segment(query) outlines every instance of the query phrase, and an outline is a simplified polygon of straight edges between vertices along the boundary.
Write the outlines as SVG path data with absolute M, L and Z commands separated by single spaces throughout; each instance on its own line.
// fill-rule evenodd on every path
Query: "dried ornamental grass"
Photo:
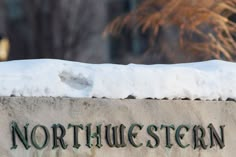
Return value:
M 112 23 L 108 25 L 104 33 L 107 34 L 117 35 L 121 34 L 123 29 L 140 30 L 144 33 L 147 32 L 151 32 L 149 37 L 150 39 L 149 48 L 153 47 L 155 43 L 154 40 L 160 33 L 160 28 L 168 28 L 171 26 L 177 26 L 179 30 L 178 34 L 176 33 L 178 37 L 178 46 L 183 50 L 189 53 L 202 53 L 209 58 L 223 59 L 233 61 L 236 55 L 236 44 L 234 40 L 236 37 L 236 24 L 229 19 L 232 15 L 236 13 L 236 0 L 146 0 L 137 8 L 129 14 L 116 18 Z

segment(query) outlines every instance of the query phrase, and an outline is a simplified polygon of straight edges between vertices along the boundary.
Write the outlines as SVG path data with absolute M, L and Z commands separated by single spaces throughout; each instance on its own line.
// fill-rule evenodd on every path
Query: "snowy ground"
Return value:
M 22 61 L 0 62 L 0 96 L 43 96 L 66 97 L 76 97 L 119 98 L 123 99 L 129 97 L 134 97 L 138 99 L 151 98 L 161 99 L 165 98 L 172 99 L 183 99 L 183 98 L 207 100 L 219 100 L 236 99 L 236 63 L 225 62 L 221 61 L 211 61 L 195 63 L 168 65 L 137 65 L 133 64 L 127 65 L 99 64 L 99 65 L 65 61 L 44 59 L 45 60 L 28 60 Z

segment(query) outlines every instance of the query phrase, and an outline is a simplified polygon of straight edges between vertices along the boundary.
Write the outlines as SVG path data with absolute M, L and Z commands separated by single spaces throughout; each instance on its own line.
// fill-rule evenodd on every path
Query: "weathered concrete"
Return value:
M 119 100 L 97 99 L 81 99 L 59 98 L 44 98 L 2 97 L 0 100 L 0 157 L 96 157 L 151 157 L 153 156 L 168 157 L 233 157 L 236 153 L 236 137 L 235 133 L 236 127 L 236 102 L 193 101 L 181 101 L 177 100 L 173 101 L 145 100 Z M 30 147 L 27 151 L 17 137 L 17 148 L 11 150 L 12 144 L 11 124 L 12 120 L 16 122 L 23 133 L 23 127 L 29 122 L 28 135 L 29 139 L 32 128 L 39 124 L 46 126 L 50 132 L 51 137 L 48 145 L 45 149 L 39 150 L 33 147 L 30 140 L 29 141 Z M 99 149 L 98 147 L 88 148 L 86 145 L 86 130 L 79 131 L 79 142 L 81 146 L 78 150 L 73 148 L 73 129 L 67 129 L 68 123 L 75 124 L 83 124 L 85 126 L 91 122 L 94 127 L 92 132 L 96 131 L 95 126 L 102 123 L 102 141 L 103 147 Z M 116 125 L 124 124 L 127 127 L 125 131 L 125 138 L 127 147 L 123 148 L 110 148 L 105 141 L 105 135 L 104 126 L 109 124 Z M 172 123 L 176 127 L 183 124 L 191 126 L 189 132 L 182 131 L 185 135 L 181 143 L 190 144 L 190 146 L 184 149 L 179 147 L 175 141 L 175 131 L 171 132 L 171 138 L 172 148 L 166 148 L 166 136 L 165 131 L 160 129 L 161 124 L 171 125 Z M 52 150 L 52 130 L 51 125 L 60 123 L 64 125 L 67 131 L 64 142 L 68 144 L 67 150 L 57 149 Z M 209 129 L 206 127 L 211 123 L 214 125 L 218 133 L 220 134 L 219 126 L 225 125 L 224 131 L 225 139 L 225 146 L 222 150 L 217 146 L 210 149 L 210 140 Z M 206 136 L 205 141 L 208 146 L 207 150 L 199 149 L 193 149 L 194 145 L 192 129 L 196 125 L 202 125 L 206 130 Z M 157 133 L 160 139 L 160 145 L 156 148 L 151 149 L 146 147 L 147 140 L 151 140 L 154 145 L 155 141 L 147 133 L 146 129 L 149 124 L 154 124 L 159 127 Z M 128 140 L 127 133 L 130 125 L 135 123 L 144 124 L 143 130 L 134 129 L 138 134 L 135 140 L 136 143 L 143 143 L 142 147 L 136 148 L 131 145 Z M 44 140 L 44 133 L 38 130 L 37 134 L 38 140 L 42 142 L 42 137 Z M 97 143 L 95 138 L 92 143 Z

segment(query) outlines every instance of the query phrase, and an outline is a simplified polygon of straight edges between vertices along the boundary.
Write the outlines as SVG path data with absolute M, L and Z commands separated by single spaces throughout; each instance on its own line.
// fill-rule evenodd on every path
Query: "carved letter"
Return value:
M 111 147 L 118 147 L 116 148 L 124 147 L 126 146 L 124 136 L 124 131 L 126 127 L 122 124 L 120 126 L 119 131 L 120 135 L 118 135 L 118 126 L 112 127 L 113 134 L 112 133 L 113 137 L 112 135 L 113 138 L 111 138 L 111 127 L 112 125 L 111 124 L 106 126 L 105 125 L 106 131 L 106 138 L 107 144 Z M 118 137 L 120 141 L 119 143 L 118 141 Z M 113 143 L 112 141 L 113 139 Z
M 13 147 L 12 145 L 11 149 L 15 149 L 17 148 L 16 139 L 16 133 L 19 139 L 27 150 L 28 148 L 29 150 L 30 146 L 28 142 L 28 129 L 27 131 L 29 124 L 26 124 L 24 127 L 24 132 L 25 136 L 23 135 L 18 126 L 16 122 L 12 122 L 11 126 L 12 130 L 12 137 Z
M 93 145 L 92 143 L 91 145 L 91 138 L 96 138 L 97 140 L 97 144 L 95 145 L 99 148 L 101 148 L 103 146 L 101 140 L 101 126 L 103 125 L 100 125 L 96 126 L 97 131 L 95 131 L 97 132 L 92 134 L 91 131 L 91 125 L 93 124 L 88 124 L 86 127 L 87 141 L 86 147 L 87 145 L 90 149 Z
M 65 145 L 64 139 L 63 139 L 66 134 L 66 131 L 64 126 L 60 124 L 55 124 L 52 126 L 53 132 L 53 147 L 52 149 L 58 148 L 59 147 L 58 140 L 60 143 L 62 148 L 65 149 L 66 149 L 68 145 L 66 143 Z M 59 128 L 61 132 L 61 135 L 59 136 L 57 135 L 58 131 Z
M 50 136 L 48 129 L 44 126 L 40 125 L 38 125 L 34 127 L 31 133 L 31 140 L 32 144 L 35 148 L 40 150 L 41 149 L 45 148 L 48 144 Z M 42 128 L 44 132 L 45 136 L 45 139 L 42 146 L 39 146 L 38 142 L 37 144 L 36 136 L 36 132 L 38 128 Z
M 174 125 L 167 126 L 165 125 L 161 125 L 161 129 L 165 128 L 166 130 L 166 146 L 167 148 L 171 148 L 173 145 L 172 143 L 171 145 L 170 136 L 170 129 L 175 130 L 175 129 Z
M 157 148 L 159 145 L 160 144 L 160 140 L 157 134 L 156 134 L 153 132 L 158 130 L 158 127 L 154 125 L 150 125 L 149 127 L 148 125 L 147 131 L 148 135 L 150 135 L 155 141 L 155 145 L 152 145 L 150 140 L 149 139 L 146 146 L 150 148 Z
M 221 134 L 221 139 L 219 136 L 216 130 L 212 124 L 211 123 L 208 127 L 210 130 L 210 134 L 211 144 L 210 148 L 214 147 L 215 145 L 215 141 L 217 142 L 221 150 L 222 149 L 225 147 L 224 140 L 224 127 L 226 126 L 220 126 Z
M 69 124 L 68 127 L 68 129 L 73 128 L 73 131 L 74 143 L 73 147 L 77 149 L 79 149 L 81 145 L 79 144 L 78 139 L 78 135 L 79 129 L 83 130 L 83 125 L 75 125 Z
M 188 132 L 190 128 L 188 126 L 182 125 L 178 127 L 176 131 L 175 138 L 178 145 L 182 148 L 188 148 L 186 147 L 190 146 L 190 144 L 184 145 L 182 144 L 181 140 L 183 140 L 183 139 L 185 135 L 186 134 L 180 134 L 181 130 L 184 129 Z
M 207 149 L 207 145 L 205 143 L 204 138 L 206 134 L 205 129 L 201 126 L 194 126 L 193 130 L 194 140 L 194 149 L 196 149 L 202 147 L 203 149 Z M 199 138 L 199 131 L 201 131 L 201 135 Z
M 142 146 L 144 144 L 141 143 L 137 145 L 134 141 L 134 138 L 136 138 L 138 133 L 133 133 L 134 128 L 136 127 L 140 130 L 142 130 L 143 126 L 143 125 L 136 124 L 132 124 L 128 132 L 128 138 L 131 144 L 132 145 L 137 148 Z

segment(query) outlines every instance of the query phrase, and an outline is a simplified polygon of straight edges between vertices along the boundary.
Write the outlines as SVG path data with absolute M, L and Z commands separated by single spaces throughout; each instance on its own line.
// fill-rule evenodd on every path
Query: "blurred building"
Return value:
M 158 37 L 155 37 L 153 47 L 150 47 L 150 34 L 144 34 L 139 31 L 122 30 L 121 35 L 104 37 L 102 35 L 107 25 L 117 17 L 124 15 L 138 6 L 144 0 L 0 0 L 0 36 L 7 37 L 10 42 L 10 53 L 8 57 L 9 60 L 24 59 L 51 58 L 93 63 L 119 63 L 123 64 L 132 63 L 144 63 L 148 64 L 155 63 L 173 63 L 195 61 L 199 61 L 213 58 L 208 57 L 203 53 L 195 54 L 191 52 L 183 53 L 183 49 L 180 48 L 179 41 L 180 29 L 178 25 L 172 25 L 168 28 L 159 27 Z M 229 20 L 236 21 L 236 16 L 231 16 Z
M 47 58 L 65 59 L 69 60 L 94 63 L 102 63 L 106 62 L 121 63 L 129 62 L 129 58 L 135 57 L 143 53 L 142 48 L 143 50 L 142 38 L 136 34 L 129 34 L 124 38 L 102 37 L 102 34 L 105 28 L 114 18 L 130 11 L 139 3 L 139 0 L 74 0 L 21 0 L 0 0 L 0 34 L 7 34 L 11 44 L 9 60 L 24 59 Z

